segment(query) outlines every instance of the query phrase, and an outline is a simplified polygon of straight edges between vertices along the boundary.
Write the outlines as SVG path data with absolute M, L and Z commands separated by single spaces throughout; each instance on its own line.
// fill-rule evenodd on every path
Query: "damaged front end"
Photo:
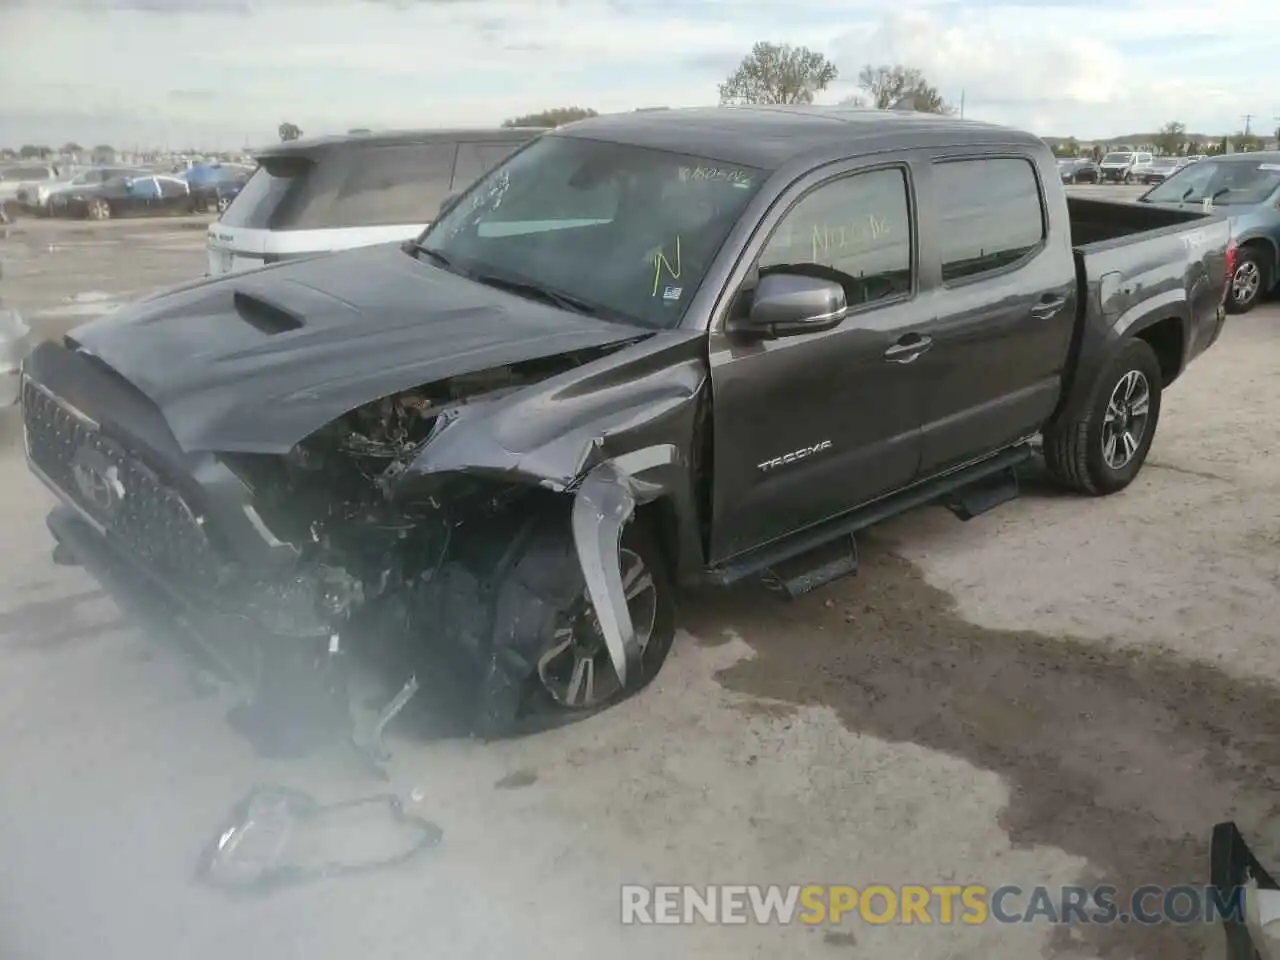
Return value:
M 431 677 L 434 703 L 452 699 L 445 708 L 469 730 L 485 730 L 497 707 L 465 692 L 484 685 L 500 579 L 532 527 L 549 523 L 567 526 L 568 497 L 520 477 L 506 480 L 490 471 L 475 477 L 464 469 L 426 475 L 413 468 L 424 452 L 451 425 L 532 385 L 598 357 L 598 351 L 466 375 L 380 399 L 355 409 L 296 445 L 286 456 L 236 454 L 223 459 L 252 493 L 246 514 L 266 543 L 294 554 L 286 574 L 260 584 L 248 613 L 271 633 L 323 639 L 325 666 L 313 676 L 323 676 L 331 694 L 343 694 L 354 712 L 356 744 L 382 758 L 381 732 Z M 347 688 L 357 678 L 383 680 L 370 711 L 359 692 Z M 268 706 L 272 728 L 283 722 L 276 707 Z
M 696 331 L 610 337 L 605 343 L 447 376 L 358 405 L 290 444 L 211 441 L 205 453 L 181 443 L 212 423 L 183 399 L 184 420 L 148 383 L 136 388 L 77 343 L 41 345 L 31 357 L 23 387 L 28 463 L 66 505 L 49 518 L 63 561 L 86 563 L 119 596 L 106 565 L 124 569 L 180 609 L 164 620 L 182 622 L 219 669 L 251 694 L 234 719 L 267 753 L 298 753 L 356 719 L 356 741 L 378 755 L 382 728 L 424 686 L 450 726 L 494 737 L 518 728 L 525 708 L 551 707 L 581 716 L 635 691 L 656 673 L 675 634 L 665 572 L 701 568 L 700 492 L 706 369 Z M 654 535 L 641 535 L 631 517 L 658 499 Z M 313 408 L 263 409 L 277 424 L 314 416 Z M 321 387 L 288 395 L 285 404 L 332 403 Z M 263 436 L 245 416 L 236 415 L 239 436 Z M 222 398 L 208 412 L 226 414 Z

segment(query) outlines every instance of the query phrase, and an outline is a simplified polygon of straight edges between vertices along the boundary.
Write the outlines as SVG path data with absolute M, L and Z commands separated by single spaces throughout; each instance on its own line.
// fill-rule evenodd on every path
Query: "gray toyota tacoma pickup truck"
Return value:
M 1139 473 L 1157 426 L 1163 393 L 1220 334 L 1231 255 L 1231 221 L 1191 211 L 1066 198 L 1049 148 L 1029 133 L 931 115 L 812 107 L 690 109 L 598 117 L 541 135 L 444 206 L 437 221 L 414 241 L 306 259 L 168 290 L 38 347 L 24 363 L 23 397 L 28 463 L 63 502 L 49 517 L 59 561 L 88 565 L 117 595 L 146 595 L 169 606 L 216 660 L 258 691 L 254 704 L 284 702 L 264 676 L 307 674 L 337 692 L 350 658 L 380 664 L 389 698 L 375 731 L 431 676 L 466 705 L 470 729 L 488 737 L 584 715 L 615 703 L 653 680 L 673 645 L 673 585 L 758 579 L 795 595 L 856 569 L 855 531 L 919 504 L 942 502 L 968 518 L 1017 493 L 1016 467 L 1041 451 L 1053 477 L 1086 496 L 1119 492 Z

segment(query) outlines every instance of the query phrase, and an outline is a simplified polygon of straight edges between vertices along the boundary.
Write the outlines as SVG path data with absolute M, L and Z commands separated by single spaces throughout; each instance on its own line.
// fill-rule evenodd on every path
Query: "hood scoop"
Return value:
M 264 334 L 273 335 L 299 330 L 304 324 L 301 317 L 280 304 L 268 299 L 261 295 L 236 290 L 233 297 L 235 311 L 242 320 Z

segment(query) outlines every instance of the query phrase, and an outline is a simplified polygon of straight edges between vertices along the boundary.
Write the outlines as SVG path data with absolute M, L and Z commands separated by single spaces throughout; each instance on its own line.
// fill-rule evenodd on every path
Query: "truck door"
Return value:
M 919 461 L 919 383 L 915 365 L 901 362 L 912 350 L 914 331 L 927 323 L 916 293 L 917 260 L 911 178 L 906 164 L 872 166 L 866 161 L 825 168 L 800 180 L 771 208 L 745 255 L 748 265 L 740 294 L 711 321 L 710 350 L 714 420 L 711 560 L 721 560 L 833 516 L 911 482 Z M 745 340 L 723 332 L 724 315 L 749 303 L 749 291 L 763 271 L 816 268 L 845 286 L 849 315 L 832 330 L 770 340 Z
M 1049 185 L 1030 155 L 936 159 L 921 180 L 921 243 L 923 271 L 936 318 L 925 333 L 933 343 L 917 364 L 924 388 L 920 475 L 924 478 L 976 458 L 1038 431 L 1057 405 L 1075 323 L 1076 273 L 1064 203 L 1058 193 L 1059 217 L 1049 217 L 1045 189 L 1061 190 L 1057 184 Z

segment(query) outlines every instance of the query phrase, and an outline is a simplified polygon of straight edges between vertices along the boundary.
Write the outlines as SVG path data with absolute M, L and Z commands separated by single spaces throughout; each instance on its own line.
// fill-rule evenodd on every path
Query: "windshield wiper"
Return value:
M 473 280 L 523 296 L 538 300 L 556 307 L 585 315 L 596 317 L 600 315 L 599 310 L 583 300 L 556 291 L 534 282 L 521 280 L 494 274 L 477 274 L 472 276 Z
M 411 240 L 406 246 L 407 251 L 416 256 L 420 254 L 425 255 L 433 260 L 440 266 L 453 272 L 460 272 L 448 257 L 436 250 L 416 240 Z

